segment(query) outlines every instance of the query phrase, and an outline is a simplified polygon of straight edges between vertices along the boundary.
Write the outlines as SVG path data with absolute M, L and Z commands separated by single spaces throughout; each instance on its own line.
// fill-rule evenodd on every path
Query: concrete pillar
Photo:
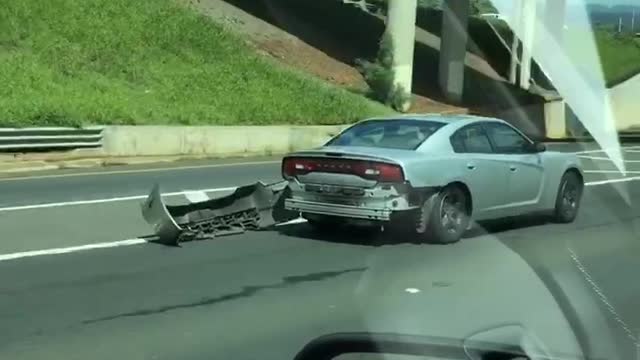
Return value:
M 389 0 L 388 4 L 387 25 L 387 32 L 390 36 L 393 44 L 394 53 L 393 60 L 393 67 L 395 75 L 394 83 L 396 87 L 400 86 L 409 94 L 411 94 L 412 88 L 413 65 L 415 36 L 415 26 L 417 10 L 417 0 Z M 400 110 L 407 111 L 411 104 L 410 99 Z
M 522 0 L 522 5 L 520 13 L 521 17 L 520 35 L 522 43 L 522 54 L 520 72 L 520 86 L 524 89 L 529 89 L 531 76 L 532 61 L 533 49 L 535 41 L 536 23 L 537 0 Z
M 548 139 L 561 139 L 566 138 L 567 134 L 566 117 L 566 103 L 561 99 L 558 99 L 544 103 L 545 134 Z
M 443 13 L 442 30 L 439 66 L 439 83 L 445 97 L 453 102 L 461 102 L 463 94 L 466 50 L 468 38 L 468 23 L 470 12 L 470 0 L 444 0 L 442 4 Z
M 514 36 L 513 37 L 511 47 L 511 54 L 509 76 L 509 80 L 511 84 L 516 85 L 518 80 L 518 73 L 520 53 L 520 40 L 518 36 L 519 32 L 520 20 L 520 12 L 522 8 L 522 0 L 513 0 L 513 12 L 510 17 L 511 19 L 511 25 Z

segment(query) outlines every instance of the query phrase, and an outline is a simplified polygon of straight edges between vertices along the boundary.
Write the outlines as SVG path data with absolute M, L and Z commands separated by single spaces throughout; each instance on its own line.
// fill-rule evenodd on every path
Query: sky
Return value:
M 568 5 L 568 6 L 575 7 L 576 5 L 593 4 L 599 4 L 615 6 L 618 5 L 635 5 L 640 6 L 640 0 L 566 0 Z M 495 6 L 501 9 L 506 10 L 507 13 L 510 12 L 514 5 L 515 5 L 513 0 L 491 0 L 494 5 Z M 538 3 L 545 3 L 549 1 L 557 1 L 555 0 L 537 0 Z
M 640 0 L 589 0 L 586 2 L 596 4 L 611 5 L 615 6 L 616 5 L 636 5 L 640 6 Z M 580 4 L 584 2 L 584 0 L 570 0 L 569 3 L 574 3 Z
M 567 0 L 567 4 L 572 5 L 594 4 L 609 5 L 613 6 L 618 5 L 636 5 L 640 6 L 640 0 Z M 490 0 L 494 3 L 501 3 L 507 5 L 514 2 L 511 0 Z M 538 0 L 540 2 L 544 2 L 545 0 Z M 547 0 L 545 1 L 555 1 L 553 0 Z

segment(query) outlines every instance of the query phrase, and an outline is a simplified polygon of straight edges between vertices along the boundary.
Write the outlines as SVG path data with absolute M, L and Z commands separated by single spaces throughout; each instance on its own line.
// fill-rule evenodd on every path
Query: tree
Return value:
M 380 42 L 380 45 L 376 59 L 372 62 L 360 59 L 357 60 L 357 66 L 370 88 L 372 97 L 386 105 L 393 107 L 396 111 L 407 111 L 410 104 L 411 95 L 408 90 L 396 85 L 394 80 L 395 74 L 393 67 L 394 58 L 393 55 L 393 42 L 390 35 L 385 32 Z
M 471 5 L 472 9 L 472 13 L 473 15 L 477 15 L 487 13 L 498 13 L 498 11 L 494 5 L 493 4 L 491 0 L 472 0 Z

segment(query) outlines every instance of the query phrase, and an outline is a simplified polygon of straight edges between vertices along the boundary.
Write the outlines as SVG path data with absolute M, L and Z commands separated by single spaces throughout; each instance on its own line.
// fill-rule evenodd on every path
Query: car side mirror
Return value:
M 547 149 L 545 144 L 541 142 L 535 142 L 534 145 L 534 151 L 537 153 L 545 152 Z
M 546 146 L 544 143 L 540 142 L 534 142 L 527 146 L 529 152 L 534 153 L 540 153 L 546 151 Z

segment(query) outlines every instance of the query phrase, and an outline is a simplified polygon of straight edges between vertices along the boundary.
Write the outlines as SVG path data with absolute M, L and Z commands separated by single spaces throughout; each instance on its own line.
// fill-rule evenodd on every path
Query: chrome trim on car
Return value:
M 288 210 L 297 211 L 305 213 L 344 217 L 361 219 L 385 221 L 389 221 L 393 210 L 388 208 L 380 208 L 362 207 L 338 204 L 317 202 L 294 199 L 286 199 L 285 204 L 285 208 Z

